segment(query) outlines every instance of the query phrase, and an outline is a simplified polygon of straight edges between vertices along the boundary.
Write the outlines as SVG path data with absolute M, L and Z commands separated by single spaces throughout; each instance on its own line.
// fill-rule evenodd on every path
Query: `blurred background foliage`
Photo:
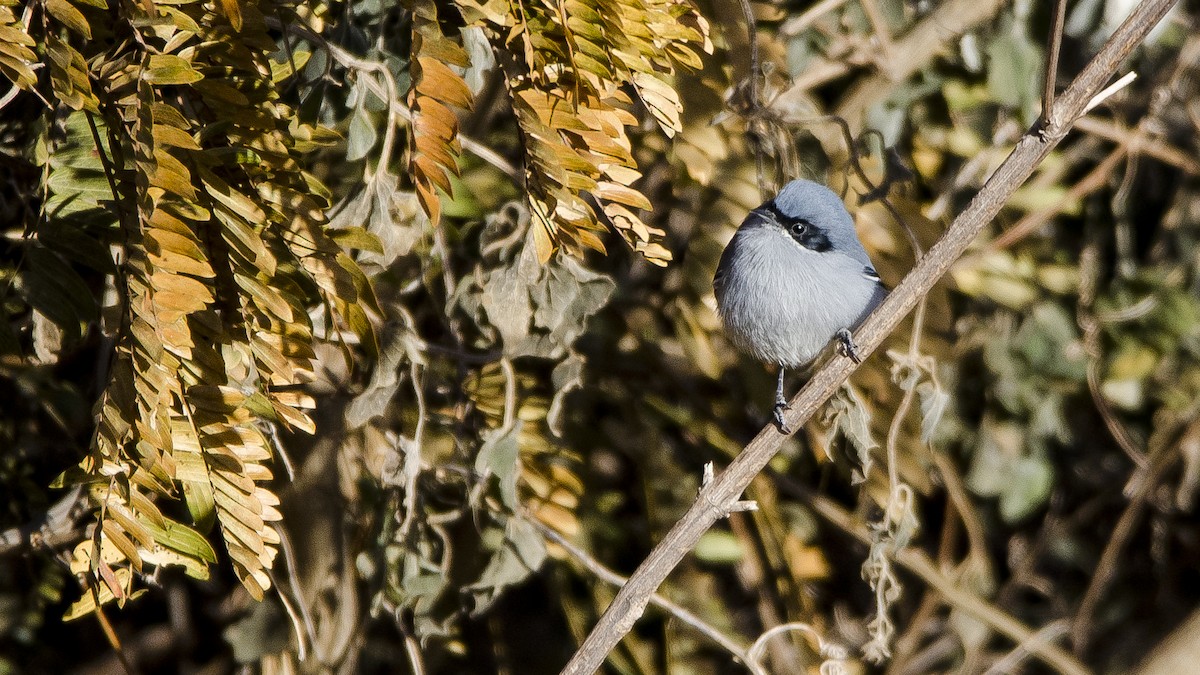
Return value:
M 107 3 L 103 0 L 0 1 L 0 72 L 12 86 L 0 99 L 0 308 L 0 672 L 217 672 L 557 672 L 614 594 L 613 573 L 628 574 L 693 500 L 705 462 L 727 463 L 770 417 L 772 370 L 738 355 L 721 335 L 710 284 L 720 251 L 745 213 L 789 177 L 814 177 L 844 193 L 883 280 L 894 287 L 1039 114 L 1050 3 L 1001 0 L 827 0 L 817 3 L 752 3 L 754 51 L 740 3 L 672 0 L 259 2 Z M 770 672 L 1054 672 L 1126 672 L 1170 636 L 1195 644 L 1200 535 L 1194 509 L 1200 478 L 1200 7 L 1183 2 L 1129 61 L 1139 77 L 1080 123 L 918 310 L 748 490 L 762 508 L 721 522 L 659 591 L 676 605 L 649 611 L 605 666 L 618 673 L 745 672 L 744 659 Z M 1067 83 L 1133 4 L 1120 0 L 1069 2 L 1058 85 Z

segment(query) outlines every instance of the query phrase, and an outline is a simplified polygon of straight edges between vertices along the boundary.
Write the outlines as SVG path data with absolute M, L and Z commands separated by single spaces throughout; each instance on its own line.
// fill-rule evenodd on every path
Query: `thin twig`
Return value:
M 301 619 L 309 642 L 316 644 L 316 632 L 315 623 L 304 597 L 298 574 L 298 567 L 294 549 L 284 528 L 277 523 L 272 523 L 272 527 L 276 532 L 280 539 L 281 548 L 284 554 L 288 583 L 295 596 Z
M 1043 124 L 1025 134 L 1011 153 L 937 243 L 861 327 L 855 340 L 864 356 L 871 354 L 949 269 L 1047 155 L 1063 139 L 1085 108 L 1125 59 L 1174 4 L 1174 0 L 1143 0 L 1053 105 Z M 594 673 L 623 636 L 631 630 L 657 588 L 723 512 L 721 505 L 731 505 L 780 449 L 787 436 L 771 425 L 765 427 L 735 460 L 707 488 L 632 575 L 562 672 L 571 675 Z M 814 373 L 808 384 L 793 398 L 784 421 L 788 429 L 800 429 L 858 366 L 850 358 L 835 357 Z M 912 559 L 918 553 L 905 550 L 896 555 Z M 976 604 L 991 610 L 985 603 L 971 596 Z
M 1007 0 L 948 0 L 940 4 L 927 16 L 895 42 L 892 59 L 884 63 L 877 63 L 878 72 L 865 75 L 851 85 L 839 104 L 835 113 L 851 122 L 852 127 L 858 128 L 862 115 L 876 103 L 891 93 L 896 83 L 904 81 L 923 68 L 936 57 L 951 47 L 966 32 L 989 20 L 1008 4 Z
M 894 675 L 910 672 L 929 672 L 931 668 L 922 668 L 916 671 L 912 668 L 920 655 L 917 650 L 924 633 L 928 633 L 930 624 L 934 619 L 935 614 L 942 604 L 940 596 L 930 589 L 926 589 L 916 611 L 907 617 L 905 630 L 894 642 L 893 654 L 886 671 L 887 675 Z M 951 518 L 944 518 L 943 524 L 942 548 L 956 530 L 956 523 Z
M 650 603 L 658 607 L 680 621 L 696 630 L 724 648 L 737 660 L 748 665 L 753 662 L 748 658 L 746 649 L 720 631 L 690 611 L 656 593 L 651 596 Z M 600 580 L 611 585 L 622 587 L 628 579 L 609 569 L 584 550 L 576 545 L 557 531 L 535 518 L 527 519 L 542 534 L 569 554 Z
M 1002 250 L 1010 247 L 1038 231 L 1050 220 L 1059 214 L 1068 205 L 1076 202 L 1106 185 L 1109 177 L 1119 162 L 1126 157 L 1128 148 L 1120 145 L 1099 163 L 1082 179 L 1077 182 L 1061 197 L 1051 205 L 1024 216 L 1013 226 L 986 244 L 982 251 L 963 259 L 960 264 L 968 265 L 976 261 L 985 252 Z
M 893 58 L 893 42 L 885 19 L 875 0 L 859 0 L 876 37 L 879 41 L 880 53 L 877 59 L 886 62 Z
M 265 425 L 268 437 L 275 453 L 281 460 L 289 481 L 295 482 L 295 473 L 294 466 L 279 437 L 277 425 L 273 423 L 269 423 Z
M 1133 495 L 1115 526 L 1101 556 L 1071 625 L 1071 641 L 1076 653 L 1081 654 L 1086 652 L 1091 637 L 1092 620 L 1101 600 L 1115 577 L 1125 546 L 1136 530 L 1147 507 L 1150 494 L 1165 472 L 1174 465 L 1179 456 L 1177 452 L 1169 451 L 1158 455 L 1150 468 L 1146 469 L 1147 478 L 1139 484 L 1139 491 Z
M 822 0 L 797 17 L 786 21 L 779 27 L 780 34 L 785 37 L 794 37 L 805 30 L 826 14 L 844 5 L 849 0 Z
M 758 637 L 747 653 L 748 662 L 757 666 L 768 642 L 775 636 L 794 631 L 806 633 L 817 642 L 819 654 L 825 659 L 833 661 L 841 661 L 847 657 L 846 650 L 839 645 L 826 642 L 817 630 L 808 624 L 801 622 L 793 622 L 776 626 L 766 631 Z
M 1048 35 L 1046 63 L 1042 101 L 1042 110 L 1047 111 L 1051 109 L 1056 91 L 1057 71 L 1065 22 L 1066 6 L 1066 0 L 1055 0 L 1052 11 L 1050 31 Z
M 423 457 L 424 432 L 428 415 L 424 396 L 423 359 L 409 358 L 410 378 L 417 407 L 417 419 L 410 447 L 400 449 L 403 454 L 404 490 L 404 506 L 405 514 L 398 531 L 398 539 L 406 537 L 416 520 L 417 510 L 417 484 L 422 467 Z M 408 331 L 415 336 L 417 328 L 415 320 L 409 311 L 398 304 L 395 308 L 400 315 Z M 404 440 L 398 436 L 397 444 L 403 446 Z
M 308 660 L 308 641 L 305 637 L 304 626 L 297 610 L 293 605 L 287 594 L 275 580 L 275 587 L 276 593 L 284 608 L 286 614 L 289 618 L 293 632 L 297 642 L 297 658 L 302 664 Z M 274 578 L 273 571 L 270 575 Z
M 27 523 L 0 531 L 0 556 L 28 547 L 43 546 L 51 548 L 68 545 L 79 541 L 81 533 L 76 524 L 85 501 L 82 485 L 76 485 L 66 493 L 46 511 Z
M 21 21 L 21 25 L 27 35 L 31 25 L 33 10 L 41 4 L 34 2 L 28 2 L 22 12 Z M 0 101 L 0 110 L 7 106 L 22 90 L 18 87 L 14 81 L 12 87 Z M 47 108 L 53 110 L 55 106 L 43 96 L 43 95 L 36 87 L 29 90 L 29 92 L 39 99 Z M 31 71 L 35 71 L 43 67 L 43 63 L 28 64 Z
M 757 35 L 757 25 L 753 10 L 749 0 L 739 0 L 746 26 L 748 42 L 748 98 L 748 124 L 747 128 L 755 154 L 756 175 L 759 197 L 764 198 L 767 192 L 765 169 L 765 153 L 763 147 L 763 120 L 761 119 L 762 103 L 760 88 L 761 66 Z
M 420 650 L 420 646 L 416 639 L 409 635 L 405 635 L 405 650 L 408 657 L 411 671 L 413 675 L 425 675 L 425 671 L 423 659 Z
M 6 94 L 2 97 L 0 97 L 0 111 L 4 108 L 16 98 L 18 94 L 22 91 L 21 88 L 14 83 Z
M 968 548 L 968 555 L 977 562 L 990 565 L 990 558 L 988 553 L 986 531 L 982 520 L 970 499 L 962 478 L 958 473 L 952 460 L 944 453 L 930 448 L 930 456 L 941 477 L 948 497 L 956 510 L 967 534 Z
M 729 517 L 730 531 L 747 549 L 735 566 L 736 577 L 754 609 L 762 626 L 777 626 L 786 622 L 785 598 L 791 597 L 781 590 L 780 585 L 792 580 L 790 575 L 784 576 L 783 567 L 777 566 L 770 556 L 769 545 L 764 540 L 769 534 L 768 526 L 759 524 L 760 518 Z M 769 656 L 771 664 L 777 672 L 803 672 L 804 666 L 800 654 L 789 641 L 771 641 L 769 645 Z M 751 669 L 761 661 L 761 656 L 748 656 L 754 664 Z M 769 519 L 769 514 L 761 513 L 761 520 Z
M 520 183 L 523 179 L 521 171 L 517 167 L 481 142 L 459 133 L 457 137 L 463 149 L 470 152 L 502 172 L 515 182 Z M 373 64 L 381 63 L 355 57 L 345 50 L 329 42 L 321 41 L 332 56 L 345 67 L 351 68 L 373 70 Z M 367 79 L 366 87 L 382 100 L 389 101 L 390 112 L 398 115 L 407 121 L 412 122 L 412 112 L 398 97 L 390 97 L 376 81 Z
M 1136 73 L 1131 71 L 1127 73 L 1094 96 L 1088 103 L 1084 110 L 1085 114 L 1093 110 L 1119 91 L 1127 86 L 1134 81 L 1137 77 Z
M 1005 675 L 1009 673 L 1017 672 L 1020 665 L 1029 655 L 1033 646 L 1038 644 L 1047 643 L 1057 639 L 1066 633 L 1069 627 L 1068 622 L 1060 619 L 1052 622 L 1042 627 L 1025 641 L 1020 643 L 1006 655 L 996 661 L 985 671 L 984 675 Z
M 1080 279 L 1079 297 L 1077 308 L 1077 322 L 1081 329 L 1083 346 L 1087 361 L 1086 375 L 1089 392 L 1096 408 L 1111 435 L 1128 458 L 1140 469 L 1146 469 L 1149 464 L 1146 454 L 1119 419 L 1101 389 L 1102 348 L 1101 343 L 1101 321 L 1094 315 L 1093 304 L 1097 293 L 1100 273 L 1100 258 L 1099 245 L 1094 234 L 1083 248 L 1079 259 Z
M 749 0 L 741 0 L 740 4 L 743 14 L 743 18 L 746 23 L 748 44 L 748 73 L 750 104 L 753 110 L 757 110 L 761 104 L 760 85 L 760 71 L 761 65 L 759 53 L 757 34 L 757 25 L 753 10 Z
M 1134 129 L 1123 127 L 1111 120 L 1090 116 L 1077 121 L 1076 129 L 1108 141 L 1127 146 L 1131 154 L 1144 154 L 1194 176 L 1200 174 L 1200 163 L 1190 154 L 1157 138 L 1148 135 L 1143 129 L 1144 125 L 1140 124 Z

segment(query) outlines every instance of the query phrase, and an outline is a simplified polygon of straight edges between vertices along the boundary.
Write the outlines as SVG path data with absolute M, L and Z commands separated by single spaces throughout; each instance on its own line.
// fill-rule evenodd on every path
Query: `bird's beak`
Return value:
M 772 224 L 775 220 L 774 215 L 764 208 L 757 208 L 750 211 L 742 223 L 740 227 L 757 227 Z

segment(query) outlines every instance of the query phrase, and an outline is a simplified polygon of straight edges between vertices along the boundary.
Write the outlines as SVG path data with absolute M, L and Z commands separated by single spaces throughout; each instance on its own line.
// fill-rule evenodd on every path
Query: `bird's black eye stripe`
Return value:
M 832 245 L 826 233 L 808 220 L 789 215 L 781 211 L 774 200 L 770 200 L 761 207 L 771 215 L 788 233 L 798 243 L 808 249 L 817 252 L 824 252 L 830 250 Z
M 790 232 L 794 240 L 804 247 L 815 252 L 825 252 L 831 250 L 832 245 L 827 235 L 820 229 L 810 224 L 802 233 L 798 233 Z

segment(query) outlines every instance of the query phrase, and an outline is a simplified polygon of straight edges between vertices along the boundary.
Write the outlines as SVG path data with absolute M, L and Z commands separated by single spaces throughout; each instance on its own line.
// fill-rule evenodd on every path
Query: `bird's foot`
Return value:
M 850 331 L 846 329 L 840 329 L 836 334 L 839 344 L 839 350 L 842 355 L 846 356 L 856 363 L 861 363 L 862 359 L 854 342 Z
M 774 420 L 778 427 L 780 432 L 784 434 L 790 434 L 791 432 L 784 419 L 784 412 L 791 409 L 786 400 L 780 398 L 776 400 L 773 410 L 773 414 Z

